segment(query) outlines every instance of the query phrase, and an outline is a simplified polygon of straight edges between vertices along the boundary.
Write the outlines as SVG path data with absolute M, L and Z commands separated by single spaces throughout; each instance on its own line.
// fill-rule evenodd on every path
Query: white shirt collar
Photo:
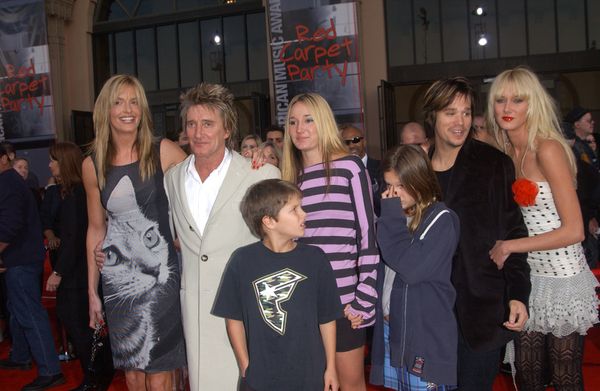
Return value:
M 220 189 L 227 174 L 233 154 L 226 148 L 222 162 L 215 168 L 203 182 L 200 178 L 195 166 L 195 156 L 191 157 L 186 170 L 185 182 L 186 198 L 193 218 L 202 236 L 210 214 L 217 197 Z
M 215 174 L 218 176 L 224 176 L 227 170 L 232 159 L 232 154 L 229 149 L 225 148 L 224 157 L 220 164 L 210 173 L 208 178 Z M 191 176 L 201 184 L 202 182 L 197 171 L 195 167 L 195 156 L 192 154 L 187 167 L 186 177 Z

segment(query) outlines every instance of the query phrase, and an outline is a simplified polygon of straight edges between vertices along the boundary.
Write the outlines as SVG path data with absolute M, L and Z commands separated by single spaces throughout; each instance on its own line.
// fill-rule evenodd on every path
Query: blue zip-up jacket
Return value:
M 419 226 L 413 234 L 408 231 L 407 220 L 398 198 L 382 199 L 377 235 L 383 261 L 396 273 L 390 297 L 390 312 L 389 316 L 391 365 L 398 368 L 403 367 L 423 380 L 440 385 L 457 385 L 457 323 L 453 310 L 456 294 L 451 281 L 452 259 L 459 240 L 460 227 L 457 215 L 440 202 L 434 203 L 426 210 Z M 383 309 L 379 299 L 372 348 L 372 364 L 369 381 L 374 384 L 383 384 L 383 360 L 385 348 L 383 340 Z M 384 277 L 378 279 L 377 289 L 380 299 L 382 295 Z M 385 273 L 381 265 L 381 276 Z

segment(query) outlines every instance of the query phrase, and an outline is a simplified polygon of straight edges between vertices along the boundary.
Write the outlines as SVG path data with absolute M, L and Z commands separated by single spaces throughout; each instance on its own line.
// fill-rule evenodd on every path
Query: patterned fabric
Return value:
M 594 289 L 599 283 L 589 269 L 575 276 L 563 278 L 554 278 L 531 276 L 532 284 L 532 289 L 529 302 L 529 311 L 530 317 L 524 330 L 541 332 L 545 334 L 551 333 L 557 337 L 563 337 L 575 332 L 585 335 L 588 329 L 598 322 L 598 313 L 597 309 L 600 303 Z
M 417 376 L 411 373 L 404 367 L 400 368 L 392 367 L 390 360 L 389 337 L 389 323 L 384 320 L 384 341 L 385 345 L 384 368 L 384 386 L 391 389 L 405 391 L 445 391 L 456 390 L 457 386 L 438 385 L 424 381 Z
M 531 276 L 562 277 L 573 276 L 585 270 L 587 265 L 581 244 L 577 243 L 560 249 L 529 252 L 527 260 L 531 268 Z M 535 202 L 533 206 L 521 208 L 523 216 L 529 232 L 529 236 L 535 236 L 561 227 L 561 221 L 557 211 L 548 182 L 536 182 L 539 189 Z
M 398 371 L 399 382 L 399 386 L 398 390 L 403 391 L 444 391 L 457 390 L 457 387 L 454 386 L 438 385 L 424 381 L 420 378 L 407 371 L 405 368 L 399 368 Z
M 551 333 L 557 337 L 563 337 L 575 332 L 583 334 L 598 321 L 598 315 L 597 308 L 600 303 L 595 293 L 595 288 L 599 283 L 589 269 L 580 243 L 555 250 L 530 252 L 527 260 L 531 267 L 531 277 L 532 287 L 529 302 L 529 319 L 524 330 L 540 332 L 546 334 Z M 521 208 L 530 236 L 534 236 L 560 227 L 561 223 L 553 199 L 549 184 L 545 182 L 537 182 L 539 190 L 535 205 Z
M 523 332 L 515 339 L 516 357 L 516 385 L 519 391 L 535 391 L 547 388 L 543 384 L 552 384 L 553 389 L 562 391 L 575 390 L 584 390 L 582 367 L 583 357 L 584 337 L 576 333 L 563 337 L 558 338 L 550 334 L 546 335 L 533 332 Z
M 101 199 L 107 211 L 107 231 L 103 246 L 106 257 L 101 278 L 114 367 L 120 369 L 154 372 L 171 370 L 185 365 L 185 351 L 179 294 L 180 280 L 180 269 L 169 226 L 168 202 L 163 185 L 163 174 L 159 166 L 153 177 L 143 181 L 139 173 L 139 161 L 128 165 L 111 167 L 106 178 L 106 185 L 101 192 Z
M 384 358 L 384 363 L 383 367 L 384 371 L 384 386 L 391 389 L 398 390 L 399 388 L 398 369 L 391 366 L 391 360 L 389 338 L 389 324 L 388 320 L 383 322 L 384 340 L 385 351 Z
M 362 316 L 365 320 L 360 327 L 365 327 L 374 324 L 375 305 L 377 294 L 375 288 L 379 258 L 374 227 L 374 217 L 370 179 L 363 164 L 358 157 L 352 155 L 330 162 L 330 180 L 328 184 L 324 163 L 307 167 L 299 177 L 298 182 L 303 195 L 302 207 L 307 214 L 305 236 L 300 239 L 304 243 L 320 247 L 325 253 L 334 272 L 342 305 L 351 304 L 353 312 Z

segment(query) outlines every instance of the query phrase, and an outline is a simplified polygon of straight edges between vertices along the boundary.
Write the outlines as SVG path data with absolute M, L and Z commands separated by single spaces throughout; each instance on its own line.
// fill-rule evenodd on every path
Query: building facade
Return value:
M 536 71 L 566 113 L 575 103 L 600 113 L 600 3 L 591 0 L 366 0 L 358 1 L 358 28 L 361 45 L 361 85 L 363 97 L 364 119 L 370 154 L 376 156 L 396 141 L 396 130 L 406 121 L 421 120 L 420 107 L 423 94 L 432 81 L 446 76 L 461 75 L 471 78 L 483 100 L 491 77 L 507 68 L 524 64 Z M 90 115 L 95 97 L 104 81 L 114 73 L 130 73 L 138 76 L 147 90 L 157 134 L 171 136 L 179 129 L 178 101 L 181 91 L 201 81 L 224 83 L 234 92 L 240 118 L 240 133 L 259 133 L 263 127 L 272 122 L 272 81 L 265 10 L 267 0 L 46 0 L 49 46 L 52 69 L 57 138 L 84 143 L 93 137 Z M 314 0 L 314 7 L 345 2 L 337 0 Z M 482 37 L 488 41 L 485 46 L 478 45 Z

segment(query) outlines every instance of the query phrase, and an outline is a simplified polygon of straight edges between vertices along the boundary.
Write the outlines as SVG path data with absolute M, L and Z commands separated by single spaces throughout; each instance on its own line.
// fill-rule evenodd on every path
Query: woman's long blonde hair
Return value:
M 325 165 L 327 183 L 329 183 L 330 175 L 330 163 L 334 156 L 344 155 L 348 154 L 348 150 L 340 137 L 333 113 L 327 101 L 321 96 L 315 93 L 302 93 L 294 97 L 289 104 L 286 119 L 283 152 L 283 156 L 281 166 L 282 178 L 293 183 L 297 183 L 298 177 L 303 170 L 304 166 L 301 151 L 296 148 L 291 139 L 289 132 L 290 113 L 294 105 L 299 102 L 305 104 L 315 123 L 318 135 L 318 144 L 322 157 L 322 161 Z
M 500 149 L 508 155 L 511 144 L 505 131 L 499 127 L 495 119 L 494 102 L 510 87 L 513 93 L 528 102 L 528 106 L 526 124 L 528 132 L 528 147 L 532 152 L 537 150 L 537 139 L 555 140 L 560 143 L 567 156 L 573 178 L 576 179 L 576 161 L 571 148 L 566 141 L 560 130 L 561 128 L 557 108 L 555 102 L 542 85 L 535 73 L 525 67 L 521 66 L 504 71 L 497 76 L 491 86 L 487 103 L 487 121 L 492 130 L 495 139 Z
M 137 153 L 140 175 L 143 181 L 150 178 L 156 170 L 156 152 L 153 146 L 154 140 L 151 115 L 143 86 L 138 79 L 130 75 L 114 75 L 105 82 L 95 103 L 93 114 L 93 121 L 95 133 L 95 138 L 90 147 L 96 168 L 99 188 L 103 189 L 106 183 L 106 175 L 115 155 L 115 149 L 112 139 L 110 117 L 111 109 L 123 87 L 128 86 L 133 87 L 141 112 L 141 116 L 134 148 Z

